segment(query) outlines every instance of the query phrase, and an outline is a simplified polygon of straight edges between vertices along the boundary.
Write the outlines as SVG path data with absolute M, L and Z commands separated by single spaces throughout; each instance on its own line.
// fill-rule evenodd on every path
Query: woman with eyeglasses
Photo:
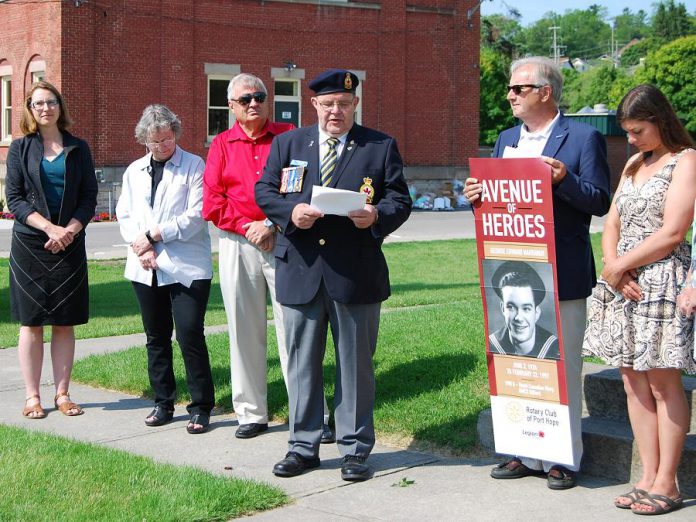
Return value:
M 6 191 L 8 208 L 15 215 L 10 256 L 10 298 L 12 319 L 20 322 L 18 353 L 27 396 L 22 414 L 28 419 L 43 419 L 46 415 L 40 401 L 40 383 L 44 352 L 43 345 L 44 326 L 51 326 L 51 356 L 55 389 L 54 406 L 66 416 L 82 415 L 83 409 L 70 399 L 69 388 L 75 345 L 74 326 L 88 322 L 89 313 L 88 277 L 84 230 L 94 215 L 98 189 L 91 152 L 87 143 L 67 132 L 71 122 L 64 99 L 56 87 L 44 81 L 32 84 L 24 105 L 19 127 L 25 137 L 11 141 L 7 162 Z
M 642 466 L 642 475 L 630 491 L 614 499 L 615 506 L 642 515 L 658 515 L 680 508 L 683 502 L 676 475 L 689 426 L 689 412 L 682 381 L 682 372 L 696 373 L 696 364 L 692 357 L 694 338 L 693 323 L 677 310 L 677 297 L 686 285 L 690 261 L 690 248 L 684 238 L 692 222 L 696 195 L 696 153 L 693 142 L 664 94 L 653 85 L 643 84 L 634 88 L 625 95 L 617 111 L 617 120 L 627 134 L 628 142 L 638 150 L 625 166 L 605 224 L 602 239 L 604 267 L 591 299 L 582 354 L 600 357 L 608 364 L 619 368 L 627 396 L 628 414 Z
M 135 139 L 147 148 L 147 153 L 128 167 L 123 176 L 122 192 L 117 204 L 116 213 L 123 238 L 129 245 L 125 275 L 132 283 L 139 306 L 147 339 L 148 373 L 155 400 L 154 408 L 145 419 L 146 426 L 160 426 L 172 420 L 176 398 L 176 385 L 173 367 L 172 334 L 175 325 L 177 342 L 181 348 L 191 400 L 187 407 L 190 417 L 187 427 L 187 433 L 198 434 L 207 431 L 214 402 L 214 390 L 208 352 L 204 334 L 204 319 L 210 291 L 212 275 L 211 244 L 206 222 L 202 218 L 203 177 L 204 163 L 202 159 L 181 149 L 177 143 L 183 130 L 179 119 L 167 106 L 156 104 L 146 107 L 135 129 Z

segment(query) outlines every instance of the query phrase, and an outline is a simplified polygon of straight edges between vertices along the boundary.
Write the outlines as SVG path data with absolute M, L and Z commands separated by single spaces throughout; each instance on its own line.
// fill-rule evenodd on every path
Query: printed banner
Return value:
M 471 176 L 482 182 L 483 192 L 474 206 L 481 289 L 485 324 L 487 357 L 495 447 L 497 453 L 535 458 L 568 465 L 573 464 L 561 326 L 557 294 L 555 245 L 551 178 L 549 166 L 538 159 L 493 159 L 471 158 Z

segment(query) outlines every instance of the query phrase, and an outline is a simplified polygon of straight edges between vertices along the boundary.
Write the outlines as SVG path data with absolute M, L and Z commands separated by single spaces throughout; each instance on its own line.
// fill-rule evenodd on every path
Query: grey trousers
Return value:
M 283 305 L 283 316 L 288 354 L 289 438 L 289 450 L 307 458 L 318 458 L 324 407 L 323 394 L 323 364 L 328 328 L 330 324 L 336 353 L 335 418 L 337 443 L 341 454 L 367 457 L 373 448 L 375 441 L 373 414 L 375 398 L 375 378 L 372 358 L 375 352 L 379 325 L 381 303 L 367 304 L 342 304 L 331 299 L 322 284 L 316 296 L 309 303 L 301 305 Z
M 559 301 L 565 358 L 565 362 L 569 409 L 570 432 L 572 441 L 573 465 L 565 466 L 572 471 L 579 471 L 583 451 L 581 418 L 582 414 L 582 373 L 583 359 L 581 354 L 586 321 L 586 299 Z M 531 469 L 548 471 L 554 463 L 525 457 L 521 459 L 522 463 Z

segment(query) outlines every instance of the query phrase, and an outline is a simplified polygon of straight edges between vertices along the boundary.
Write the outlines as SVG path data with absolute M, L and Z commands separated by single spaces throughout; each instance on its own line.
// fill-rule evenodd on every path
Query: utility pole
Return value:
M 562 51 L 567 47 L 565 46 L 558 45 L 557 31 L 560 30 L 560 26 L 553 26 L 548 29 L 553 31 L 553 36 L 552 51 L 554 62 L 559 65 Z

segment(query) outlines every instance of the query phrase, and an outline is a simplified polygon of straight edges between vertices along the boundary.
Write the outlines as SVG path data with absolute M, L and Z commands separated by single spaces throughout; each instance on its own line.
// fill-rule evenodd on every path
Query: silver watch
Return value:
M 264 226 L 268 228 L 272 229 L 274 228 L 274 224 L 270 219 L 266 218 L 263 223 Z

